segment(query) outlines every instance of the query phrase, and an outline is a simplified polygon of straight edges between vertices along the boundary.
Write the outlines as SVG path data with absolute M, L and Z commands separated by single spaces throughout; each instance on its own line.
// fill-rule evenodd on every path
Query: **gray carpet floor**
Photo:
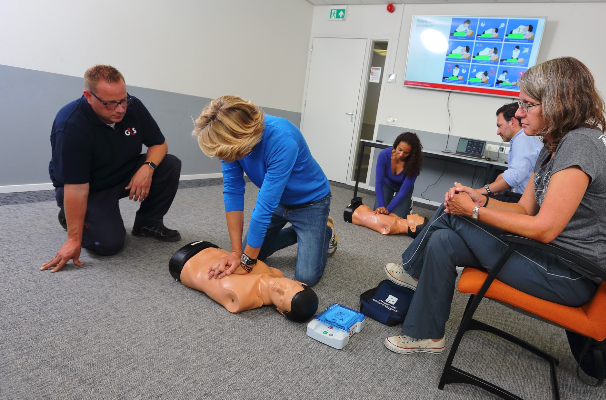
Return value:
M 5 195 L 0 202 L 0 262 L 2 274 L 0 281 L 0 399 L 188 399 L 197 398 L 220 399 L 254 398 L 303 399 L 331 398 L 344 399 L 493 399 L 488 393 L 465 384 L 448 385 L 443 392 L 436 387 L 447 355 L 396 355 L 383 347 L 384 337 L 400 333 L 400 326 L 389 327 L 368 319 L 362 332 L 354 335 L 343 350 L 333 349 L 306 336 L 306 325 L 288 321 L 269 306 L 233 315 L 204 295 L 173 280 L 168 271 L 168 260 L 177 249 L 191 241 L 206 240 L 225 248 L 229 246 L 219 180 L 199 184 L 183 184 L 165 221 L 167 226 L 181 230 L 182 242 L 168 243 L 127 235 L 125 249 L 117 256 L 102 258 L 82 251 L 82 268 L 71 264 L 54 274 L 37 269 L 61 247 L 67 235 L 57 222 L 57 206 L 47 192 L 36 195 Z M 400 261 L 400 255 L 412 240 L 406 236 L 387 236 L 343 222 L 342 213 L 352 195 L 351 188 L 333 184 L 332 212 L 339 240 L 338 252 L 328 262 L 324 277 L 314 289 L 320 298 L 320 311 L 335 302 L 358 310 L 360 294 L 385 279 L 382 267 L 388 261 Z M 468 333 L 454 363 L 529 399 L 551 399 L 548 363 L 486 333 Z M 480 306 L 478 318 L 509 330 L 561 359 L 558 374 L 563 399 L 606 399 L 604 388 L 594 389 L 579 382 L 563 330 L 533 320 L 488 300 Z M 450 321 L 446 325 L 448 351 L 461 319 L 467 297 L 455 291 Z M 296 250 L 294 246 L 272 256 L 266 262 L 293 278 Z M 124 199 L 120 204 L 128 232 L 132 225 L 137 205 Z M 245 215 L 253 208 L 257 190 L 248 183 Z M 366 204 L 373 204 L 373 195 L 362 194 Z M 428 216 L 432 212 L 418 207 L 419 212 Z

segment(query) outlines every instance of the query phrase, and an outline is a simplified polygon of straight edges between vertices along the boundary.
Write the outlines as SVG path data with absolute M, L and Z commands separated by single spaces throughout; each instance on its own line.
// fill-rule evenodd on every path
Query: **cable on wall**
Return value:
M 421 193 L 421 197 L 426 200 L 428 201 L 432 201 L 424 196 L 424 195 L 428 190 L 430 187 L 434 186 L 439 182 L 445 171 L 447 166 L 447 161 L 444 161 L 444 167 L 440 175 L 436 181 L 432 184 L 427 186 L 425 190 Z
M 445 148 L 442 152 L 445 153 L 452 153 L 452 151 L 448 149 L 449 140 L 451 132 L 451 127 L 452 123 L 451 120 L 451 114 L 449 105 L 450 103 L 450 97 L 452 92 L 449 92 L 447 100 L 447 107 L 449 123 L 447 139 L 447 142 Z

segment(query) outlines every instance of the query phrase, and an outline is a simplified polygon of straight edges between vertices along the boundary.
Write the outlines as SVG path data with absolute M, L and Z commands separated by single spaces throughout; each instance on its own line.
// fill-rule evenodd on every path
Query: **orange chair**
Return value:
M 460 326 L 447 359 L 439 384 L 439 389 L 444 389 L 445 384 L 456 383 L 468 383 L 482 388 L 504 399 L 521 399 L 518 396 L 467 372 L 452 366 L 454 357 L 465 331 L 470 330 L 480 330 L 492 333 L 526 349 L 550 362 L 551 378 L 554 399 L 559 399 L 559 392 L 555 367 L 559 361 L 536 347 L 510 334 L 479 321 L 473 319 L 473 315 L 483 297 L 489 298 L 504 303 L 569 330 L 599 341 L 606 340 L 606 272 L 594 264 L 555 245 L 545 244 L 526 238 L 513 235 L 502 235 L 501 239 L 509 243 L 508 249 L 489 273 L 473 268 L 465 268 L 459 281 L 458 288 L 460 292 L 471 295 Z M 519 244 L 531 246 L 550 252 L 575 263 L 579 267 L 600 277 L 603 281 L 590 302 L 580 307 L 568 307 L 540 299 L 508 286 L 495 278 L 507 260 Z

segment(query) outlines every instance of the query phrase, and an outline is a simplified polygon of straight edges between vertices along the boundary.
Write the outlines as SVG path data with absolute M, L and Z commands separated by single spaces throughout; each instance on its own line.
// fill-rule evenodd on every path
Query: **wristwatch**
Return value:
M 149 162 L 145 162 L 144 165 L 146 164 L 147 165 L 155 171 L 157 167 L 157 165 L 151 161 L 147 161 Z
M 478 220 L 479 210 L 482 207 L 478 205 L 476 205 L 473 210 L 471 216 L 474 220 Z
M 492 193 L 489 187 L 489 184 L 486 184 L 484 187 L 484 189 L 488 192 L 486 193 L 490 195 L 491 193 L 492 195 Z
M 253 270 L 252 269 L 257 262 L 257 259 L 253 259 L 248 256 L 244 253 L 242 253 L 240 262 L 241 262 L 240 266 L 248 273 L 249 273 Z

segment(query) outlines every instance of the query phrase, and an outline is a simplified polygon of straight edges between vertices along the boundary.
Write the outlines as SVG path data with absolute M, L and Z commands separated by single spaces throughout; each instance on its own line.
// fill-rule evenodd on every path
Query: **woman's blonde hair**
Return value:
M 214 100 L 204 108 L 201 114 L 195 122 L 195 128 L 191 134 L 197 138 L 200 148 L 209 157 L 217 157 L 222 160 L 229 162 L 241 159 L 250 153 L 256 144 L 261 140 L 264 127 L 264 112 L 251 101 L 245 101 L 240 96 L 226 95 Z
M 581 127 L 586 127 L 604 131 L 606 125 L 604 100 L 596 89 L 594 79 L 588 68 L 580 61 L 572 57 L 561 57 L 544 62 L 528 69 L 520 78 L 518 82 L 519 87 L 531 98 L 541 103 L 545 127 L 539 134 L 543 136 L 550 136 L 554 142 L 549 151 L 555 151 L 559 142 L 568 132 Z

